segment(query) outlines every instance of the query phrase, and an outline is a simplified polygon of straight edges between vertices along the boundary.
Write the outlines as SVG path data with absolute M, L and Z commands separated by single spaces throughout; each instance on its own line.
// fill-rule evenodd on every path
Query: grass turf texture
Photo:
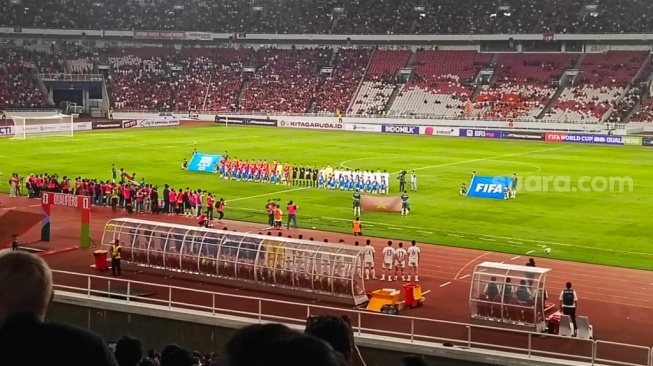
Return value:
M 300 208 L 298 215 L 301 226 L 351 234 L 351 192 L 344 192 L 221 180 L 217 175 L 182 171 L 180 165 L 182 158 L 190 158 L 194 147 L 200 152 L 221 154 L 227 149 L 231 156 L 243 159 L 264 159 L 295 163 L 340 166 L 363 169 L 386 169 L 390 172 L 415 169 L 418 176 L 419 192 L 410 194 L 412 212 L 405 219 L 398 213 L 362 213 L 365 234 L 377 236 L 524 255 L 543 256 L 545 247 L 552 247 L 552 258 L 645 269 L 653 269 L 653 249 L 650 245 L 649 192 L 653 178 L 653 163 L 646 148 L 550 144 L 533 142 L 447 138 L 347 132 L 331 132 L 269 128 L 208 126 L 182 129 L 160 129 L 81 133 L 72 138 L 58 137 L 0 141 L 3 178 L 1 189 L 6 192 L 9 173 L 56 173 L 60 175 L 93 177 L 102 180 L 111 179 L 111 163 L 161 187 L 165 182 L 174 188 L 203 188 L 227 200 L 226 218 L 263 223 L 268 219 L 263 210 L 267 198 L 281 198 L 283 204 L 292 199 Z M 634 182 L 634 191 L 621 193 L 537 192 L 519 192 L 517 199 L 508 201 L 462 197 L 457 193 L 461 182 L 469 182 L 472 169 L 483 175 L 551 176 L 571 176 L 572 182 L 582 176 L 631 176 Z M 398 193 L 398 184 L 393 175 L 391 182 L 391 193 Z M 354 237 L 342 235 L 349 243 Z

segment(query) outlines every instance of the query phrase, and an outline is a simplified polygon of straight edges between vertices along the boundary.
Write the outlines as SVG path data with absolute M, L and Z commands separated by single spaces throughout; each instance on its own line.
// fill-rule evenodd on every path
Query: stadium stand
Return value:
M 319 89 L 314 108 L 316 112 L 325 112 L 334 113 L 338 110 L 343 112 L 346 111 L 360 84 L 370 60 L 372 50 L 368 49 L 341 49 L 337 52 L 334 68 L 333 75 L 325 81 Z
M 406 66 L 412 52 L 405 50 L 376 50 L 373 55 L 363 81 L 353 104 L 350 110 L 352 114 L 356 114 L 377 115 L 382 113 L 395 87 L 395 76 L 398 70 Z
M 639 108 L 636 110 L 630 118 L 630 122 L 649 122 L 647 123 L 653 122 L 653 98 L 650 98 L 644 101 L 643 101 Z
M 2 48 L 0 51 L 0 110 L 15 108 L 43 108 L 47 106 L 46 101 L 42 93 L 37 86 L 34 66 L 33 62 L 25 60 L 22 50 L 11 48 Z
M 493 55 L 480 53 L 473 51 L 422 51 L 417 53 L 413 69 L 415 74 L 414 81 L 406 84 L 397 96 L 389 111 L 389 115 L 405 115 L 409 114 L 438 116 L 449 118 L 459 116 L 463 111 L 463 107 L 473 94 L 473 79 L 480 68 L 487 67 Z
M 563 91 L 555 105 L 547 112 L 547 116 L 552 119 L 566 122 L 571 121 L 597 123 L 601 121 L 625 92 L 642 66 L 647 56 L 646 52 L 624 51 L 609 51 L 605 53 L 587 54 L 580 67 L 581 79 L 578 85 L 568 87 Z
M 144 48 L 124 49 L 109 54 L 109 59 L 112 69 L 108 85 L 109 92 L 113 96 L 112 103 L 115 110 L 127 110 L 144 111 L 170 109 L 173 105 L 173 96 L 176 89 L 170 71 L 175 59 L 175 48 L 168 48 L 149 47 Z
M 287 49 L 261 48 L 256 53 L 256 71 L 245 84 L 240 104 L 240 110 L 247 111 L 268 112 L 273 111 L 293 113 L 303 113 L 307 111 L 309 104 L 315 93 L 319 78 L 319 67 L 330 61 L 333 50 L 325 48 L 305 49 Z
M 472 0 L 446 0 L 433 4 L 416 0 L 404 1 L 396 0 L 345 2 L 333 2 L 326 0 L 278 0 L 273 2 L 225 0 L 210 1 L 172 0 L 147 1 L 143 0 L 75 0 L 73 7 L 69 1 L 43 3 L 36 0 L 4 1 L 0 3 L 4 27 L 73 29 L 205 31 L 223 33 L 292 33 L 386 34 L 390 33 L 453 34 L 566 33 L 645 33 L 653 28 L 653 10 L 649 3 L 614 0 L 592 4 L 578 1 L 572 2 L 557 0 L 513 0 L 479 3 Z M 416 11 L 415 6 L 424 6 L 424 11 Z M 79 16 L 79 9 L 85 9 L 85 16 Z M 341 13 L 334 8 L 343 8 Z
M 531 53 L 527 54 L 503 54 L 499 55 L 493 75 L 489 85 L 484 85 L 477 100 L 485 106 L 479 114 L 482 118 L 489 119 L 497 118 L 521 120 L 525 119 L 532 120 L 539 116 L 557 89 L 552 82 L 559 79 L 564 70 L 572 66 L 576 56 L 568 54 L 544 54 Z
M 252 51 L 247 48 L 240 49 L 230 48 L 217 49 L 213 48 L 183 48 L 180 53 L 180 62 L 182 66 L 181 74 L 175 76 L 178 77 L 175 100 L 175 109 L 179 111 L 202 110 L 207 110 L 223 112 L 236 110 L 238 96 L 242 85 L 240 76 L 242 67 L 249 61 Z

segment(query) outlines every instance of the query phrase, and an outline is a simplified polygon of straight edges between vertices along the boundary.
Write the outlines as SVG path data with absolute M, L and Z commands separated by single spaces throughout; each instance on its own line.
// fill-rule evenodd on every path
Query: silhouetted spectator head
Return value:
M 192 366 L 194 362 L 192 355 L 190 352 L 176 345 L 172 344 L 165 347 L 161 353 L 160 366 Z
M 322 340 L 329 344 L 335 351 L 339 353 L 349 362 L 351 358 L 354 347 L 354 340 L 352 339 L 351 328 L 349 324 L 343 317 L 330 316 L 308 317 L 306 324 L 305 333 Z
M 124 336 L 117 342 L 115 348 L 114 355 L 120 366 L 136 366 L 143 357 L 144 350 L 142 342 L 138 339 L 128 336 Z
M 25 252 L 15 251 L 6 251 L 0 254 L 0 323 L 9 316 L 19 313 L 29 313 L 42 320 L 44 319 L 47 310 L 54 296 L 52 284 L 52 274 L 44 260 L 37 256 Z
M 226 348 L 226 353 L 229 366 L 249 366 L 253 365 L 262 366 L 266 365 L 301 366 L 346 366 L 344 359 L 327 344 L 319 339 L 303 335 L 280 324 L 257 324 L 240 329 L 228 342 Z
M 407 356 L 401 359 L 401 366 L 428 366 L 428 362 L 427 364 L 423 357 L 411 355 L 412 356 Z

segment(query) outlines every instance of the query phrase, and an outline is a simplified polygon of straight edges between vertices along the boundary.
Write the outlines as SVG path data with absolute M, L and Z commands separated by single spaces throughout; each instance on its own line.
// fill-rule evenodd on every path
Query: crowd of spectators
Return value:
M 576 56 L 569 54 L 542 54 L 530 53 L 516 55 L 504 54 L 500 55 L 494 68 L 494 73 L 489 85 L 484 85 L 479 98 L 483 105 L 483 109 L 480 114 L 482 118 L 525 119 L 531 120 L 539 116 L 557 89 L 554 81 L 559 80 L 565 70 L 572 67 Z
M 295 113 L 303 113 L 307 112 L 311 100 L 314 100 L 319 78 L 320 67 L 327 65 L 331 60 L 333 50 L 328 48 L 285 49 L 262 48 L 256 52 L 256 72 L 246 82 L 240 103 L 240 110 L 248 111 L 267 112 L 273 111 Z
M 640 106 L 632 115 L 629 120 L 631 122 L 646 122 L 648 123 L 653 122 L 653 98 L 649 97 L 649 98 L 643 101 Z
M 373 54 L 365 75 L 364 79 L 352 105 L 351 113 L 359 115 L 380 115 L 384 111 L 391 96 L 396 87 L 396 75 L 400 68 L 406 67 L 411 55 L 411 51 L 405 50 L 376 50 Z
M 337 111 L 345 112 L 354 96 L 367 68 L 372 52 L 370 49 L 340 49 L 337 54 L 332 75 L 324 81 L 317 94 L 314 111 L 319 112 L 335 113 Z
M 303 332 L 294 331 L 282 324 L 255 324 L 240 329 L 228 340 L 222 353 L 201 354 L 173 344 L 164 347 L 160 353 L 153 349 L 145 353 L 142 341 L 127 335 L 116 342 L 113 351 L 103 338 L 90 330 L 65 324 L 46 321 L 46 315 L 54 295 L 52 273 L 45 261 L 37 255 L 21 251 L 6 251 L 0 253 L 0 352 L 6 365 L 40 366 L 45 364 L 75 366 L 241 366 L 263 365 L 304 366 L 362 366 L 366 365 L 356 344 L 350 318 L 346 316 L 322 315 L 308 318 Z M 423 366 L 427 363 L 421 357 L 409 356 L 402 360 L 402 366 Z M 30 352 L 35 344 L 39 344 L 39 352 Z
M 492 55 L 473 51 L 444 51 L 424 50 L 417 53 L 413 69 L 415 74 L 412 81 L 406 84 L 397 96 L 389 111 L 391 115 L 396 114 L 434 115 L 449 118 L 454 118 L 463 114 L 465 105 L 469 102 L 474 90 L 473 79 L 479 70 L 489 65 Z
M 627 93 L 613 105 L 613 108 L 610 115 L 606 121 L 613 123 L 617 123 L 624 122 L 631 112 L 636 105 L 640 102 L 641 98 L 642 90 L 638 87 L 634 87 L 629 89 Z
M 43 3 L 37 0 L 1 1 L 0 9 L 5 27 L 72 29 L 207 31 L 221 33 L 248 32 L 252 33 L 377 34 L 435 33 L 444 34 L 576 33 L 649 33 L 653 26 L 653 8 L 646 1 L 612 0 L 593 4 L 578 0 L 567 1 L 555 0 L 512 0 L 479 2 L 472 0 L 444 0 L 433 3 L 416 0 L 362 0 L 354 1 L 308 0 L 244 1 L 232 0 L 201 1 L 187 0 L 176 1 L 170 0 L 72 0 Z M 80 17 L 79 9 L 84 9 L 84 14 Z
M 24 53 L 14 48 L 0 48 L 0 110 L 12 108 L 42 108 L 47 107 L 46 99 L 37 85 L 34 67 L 34 62 L 26 58 Z

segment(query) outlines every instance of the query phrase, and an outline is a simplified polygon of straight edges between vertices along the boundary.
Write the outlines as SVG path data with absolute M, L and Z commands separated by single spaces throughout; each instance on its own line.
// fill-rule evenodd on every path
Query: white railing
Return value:
M 44 81 L 68 81 L 75 82 L 88 81 L 99 82 L 103 80 L 103 76 L 99 74 L 68 74 L 64 73 L 54 74 L 47 73 L 45 74 L 40 74 L 41 79 Z
M 347 314 L 351 319 L 356 334 L 391 337 L 407 343 L 424 342 L 442 343 L 446 342 L 463 347 L 517 353 L 528 357 L 539 356 L 604 364 L 631 366 L 653 366 L 653 348 L 649 347 L 607 341 L 573 338 L 473 324 L 398 315 L 388 315 L 365 311 L 316 305 L 192 289 L 188 288 L 63 271 L 53 270 L 55 289 L 84 295 L 95 300 L 101 300 L 110 297 L 115 301 L 120 298 L 125 304 L 144 303 L 179 310 L 190 310 L 204 312 L 208 316 L 231 315 L 250 319 L 254 322 L 272 321 L 293 325 L 304 325 L 306 317 L 313 315 L 336 314 Z M 546 339 L 562 340 L 575 344 L 567 349 L 580 350 L 575 355 L 556 350 L 560 343 L 547 345 Z M 158 297 L 131 295 L 132 290 L 152 292 Z M 622 359 L 615 359 L 604 356 L 603 351 L 612 349 L 612 354 L 619 354 Z M 498 332 L 508 334 L 505 344 L 500 343 Z M 291 317 L 278 313 L 281 308 L 297 316 Z M 386 329 L 373 326 L 381 322 L 385 325 Z M 120 288 L 121 292 L 115 292 L 115 288 Z M 190 295 L 194 301 L 187 300 Z

